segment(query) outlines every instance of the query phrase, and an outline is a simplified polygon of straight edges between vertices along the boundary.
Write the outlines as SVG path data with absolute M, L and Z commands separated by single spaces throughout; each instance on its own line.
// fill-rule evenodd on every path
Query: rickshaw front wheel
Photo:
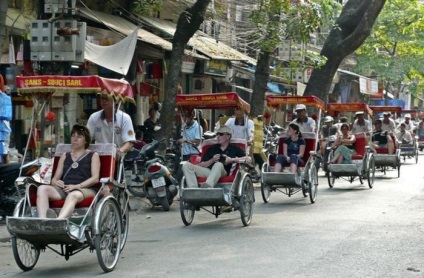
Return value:
M 16 237 L 17 236 L 12 236 L 11 241 L 12 239 L 12 248 L 14 257 L 17 264 L 23 271 L 27 271 L 32 270 L 38 261 L 40 253 L 40 249 L 31 244 L 27 241 Z
M 243 181 L 240 199 L 240 204 L 239 211 L 240 209 L 241 220 L 244 226 L 248 226 L 250 225 L 253 213 L 253 205 L 255 201 L 253 183 L 250 177 L 246 177 Z
M 95 236 L 95 246 L 96 252 L 100 266 L 105 272 L 109 272 L 113 271 L 118 261 L 122 245 L 121 242 L 122 238 L 121 231 L 122 226 L 120 209 L 114 200 L 115 199 L 108 199 L 101 205 L 98 220 L 99 222 L 97 226 L 99 227 L 98 232 Z
M 370 159 L 368 166 L 367 172 L 367 176 L 369 188 L 372 188 L 373 186 L 375 175 L 375 161 L 373 156 L 372 156 L 368 159 Z
M 318 179 L 317 168 L 313 165 L 309 170 L 309 195 L 311 203 L 315 203 L 316 198 L 318 190 Z

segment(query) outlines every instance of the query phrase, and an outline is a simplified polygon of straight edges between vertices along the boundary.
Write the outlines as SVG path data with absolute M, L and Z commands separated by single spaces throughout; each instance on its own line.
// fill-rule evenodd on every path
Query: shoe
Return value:
M 46 213 L 46 218 L 57 218 L 57 216 L 56 212 L 52 209 L 49 208 Z
M 230 206 L 222 206 L 221 205 L 220 210 L 221 213 L 230 212 L 232 211 L 232 207 Z
M 212 188 L 212 186 L 211 186 L 205 182 L 206 183 L 203 183 L 201 184 L 201 188 Z
M 302 191 L 305 197 L 308 197 L 309 191 L 308 193 L 308 189 L 302 189 Z

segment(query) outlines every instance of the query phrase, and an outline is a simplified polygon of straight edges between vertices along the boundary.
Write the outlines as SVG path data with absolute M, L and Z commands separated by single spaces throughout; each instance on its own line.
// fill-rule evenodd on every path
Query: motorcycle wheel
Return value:
M 167 196 L 163 197 L 161 197 L 160 200 L 161 206 L 163 207 L 164 211 L 169 211 L 170 207 L 170 206 Z
M 131 186 L 129 183 L 127 186 L 128 191 L 134 196 L 137 197 L 146 197 L 146 193 L 144 191 L 144 182 L 143 185 L 137 186 Z

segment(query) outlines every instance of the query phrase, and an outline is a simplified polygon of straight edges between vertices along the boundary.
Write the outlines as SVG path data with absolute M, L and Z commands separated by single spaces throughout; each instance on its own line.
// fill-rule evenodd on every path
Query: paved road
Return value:
M 407 160 L 401 169 L 401 176 L 399 180 L 395 171 L 389 171 L 385 177 L 378 173 L 374 188 L 370 190 L 365 182 L 361 187 L 358 181 L 351 184 L 337 180 L 334 189 L 329 189 L 325 178 L 320 174 L 320 185 L 316 204 L 312 204 L 299 193 L 290 198 L 280 193 L 274 193 L 269 204 L 263 204 L 259 188 L 256 189 L 255 213 L 251 226 L 243 228 L 238 211 L 222 215 L 217 219 L 205 212 L 197 212 L 192 225 L 186 228 L 182 223 L 176 201 L 169 212 L 164 212 L 159 209 L 150 209 L 144 201 L 137 198 L 131 198 L 132 207 L 129 238 L 116 270 L 104 275 L 98 264 L 95 253 L 85 251 L 72 257 L 67 261 L 49 250 L 42 254 L 35 269 L 27 273 L 22 273 L 14 261 L 9 242 L 0 243 L 0 256 L 3 262 L 0 272 L 0 276 L 39 277 L 89 277 L 99 275 L 106 277 L 256 277 L 424 277 L 424 224 L 424 181 L 423 162 L 417 165 Z M 0 225 L 0 236 L 4 234 L 4 225 Z

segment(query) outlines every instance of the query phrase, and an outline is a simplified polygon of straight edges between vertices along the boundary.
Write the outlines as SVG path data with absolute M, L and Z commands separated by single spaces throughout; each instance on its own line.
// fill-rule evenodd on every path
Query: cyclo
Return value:
M 388 154 L 388 148 L 376 148 L 374 155 L 375 167 L 380 170 L 385 174 L 388 167 L 392 167 L 398 171 L 398 177 L 400 177 L 400 170 L 401 164 L 400 159 L 401 151 L 398 145 L 397 147 L 395 134 L 391 134 L 392 139 L 394 143 L 394 149 L 393 154 Z M 370 106 L 371 110 L 375 113 L 390 112 L 399 117 L 400 117 L 402 111 L 402 107 L 398 106 Z
M 363 184 L 363 180 L 367 178 L 369 188 L 372 188 L 374 182 L 375 172 L 375 164 L 374 155 L 368 144 L 369 135 L 364 132 L 354 134 L 356 138 L 356 141 L 354 145 L 354 149 L 356 153 L 352 155 L 352 164 L 328 164 L 328 182 L 330 189 L 335 185 L 335 180 L 341 178 L 351 183 L 359 178 L 360 183 Z M 373 111 L 369 107 L 369 106 L 363 103 L 327 103 L 327 113 L 334 116 L 336 114 L 340 112 L 355 112 L 362 111 L 371 116 L 373 115 Z M 334 150 L 330 150 L 329 161 L 334 157 Z
M 181 178 L 180 189 L 180 212 L 183 223 L 187 226 L 191 224 L 194 218 L 195 211 L 202 209 L 214 215 L 217 217 L 223 213 L 221 208 L 230 206 L 231 210 L 239 210 L 242 222 L 244 226 L 250 225 L 253 214 L 253 204 L 255 201 L 253 183 L 249 173 L 253 166 L 245 162 L 233 163 L 234 170 L 227 176 L 220 178 L 214 188 L 192 188 L 188 188 L 185 177 Z M 230 109 L 241 108 L 247 115 L 250 111 L 250 105 L 234 92 L 226 93 L 202 94 L 177 95 L 176 100 L 176 106 L 183 110 L 202 109 Z M 213 138 L 202 141 L 201 148 L 201 155 L 190 156 L 190 162 L 197 165 L 201 160 L 201 156 L 204 155 L 208 148 L 218 143 L 217 138 Z M 247 144 L 246 140 L 240 139 L 231 139 L 230 144 L 235 144 L 246 152 L 247 148 Z M 200 183 L 205 182 L 206 178 L 198 177 L 197 180 L 200 187 Z M 205 208 L 209 206 L 213 208 Z
M 403 143 L 398 141 L 398 145 L 400 149 L 400 156 L 402 156 L 404 161 L 406 161 L 406 158 L 415 158 L 415 162 L 418 163 L 419 153 L 418 148 L 419 150 L 418 143 L 418 139 L 416 135 L 416 130 L 409 130 L 411 133 L 413 141 L 409 143 Z M 410 114 L 411 118 L 410 121 L 413 121 L 418 114 L 417 110 L 402 110 L 402 114 L 407 115 L 405 114 Z
M 36 264 L 41 252 L 47 248 L 62 256 L 67 260 L 73 255 L 87 248 L 91 251 L 95 251 L 101 268 L 106 272 L 113 271 L 118 261 L 120 253 L 126 243 L 129 225 L 129 200 L 124 179 L 123 164 L 123 157 L 117 162 L 117 152 L 115 144 L 92 144 L 89 149 L 99 154 L 101 163 L 100 174 L 100 181 L 97 194 L 86 198 L 76 206 L 72 216 L 64 219 L 50 218 L 39 218 L 36 210 L 37 188 L 42 182 L 26 177 L 19 177 L 16 181 L 16 185 L 25 185 L 26 189 L 25 196 L 17 203 L 12 217 L 6 219 L 7 227 L 11 235 L 13 253 L 16 263 L 23 271 L 30 271 Z M 37 120 L 56 92 L 57 93 L 94 93 L 107 92 L 119 101 L 133 100 L 133 93 L 130 85 L 126 81 L 102 78 L 98 76 L 29 76 L 27 77 L 17 77 L 18 90 L 20 94 L 33 97 L 34 101 L 31 132 L 35 127 Z M 59 143 L 55 150 L 52 176 L 54 176 L 60 156 L 65 152 L 71 151 L 71 145 Z M 50 202 L 49 207 L 55 211 L 59 211 L 64 204 L 64 200 Z M 66 84 L 67 80 L 71 86 L 49 86 L 46 84 Z M 111 194 L 104 194 L 106 187 L 110 188 Z M 52 245 L 60 245 L 59 250 Z M 46 86 L 41 85 L 37 80 Z
M 316 164 L 316 151 L 318 139 L 318 131 L 314 133 L 308 132 L 302 132 L 302 136 L 305 140 L 306 146 L 303 161 L 299 164 L 297 173 L 285 172 L 273 172 L 276 161 L 276 156 L 283 153 L 283 145 L 286 135 L 281 135 L 278 142 L 277 154 L 269 154 L 267 163 L 266 161 L 262 167 L 261 190 L 262 196 L 264 203 L 268 203 L 272 192 L 278 191 L 290 197 L 301 190 L 306 198 L 309 192 L 310 202 L 314 203 L 317 195 L 318 179 Z M 267 106 L 277 108 L 282 105 L 293 105 L 301 103 L 307 106 L 312 106 L 317 108 L 319 113 L 317 126 L 320 126 L 321 112 L 324 111 L 325 105 L 322 100 L 314 96 L 297 97 L 293 96 L 267 96 L 266 100 Z

